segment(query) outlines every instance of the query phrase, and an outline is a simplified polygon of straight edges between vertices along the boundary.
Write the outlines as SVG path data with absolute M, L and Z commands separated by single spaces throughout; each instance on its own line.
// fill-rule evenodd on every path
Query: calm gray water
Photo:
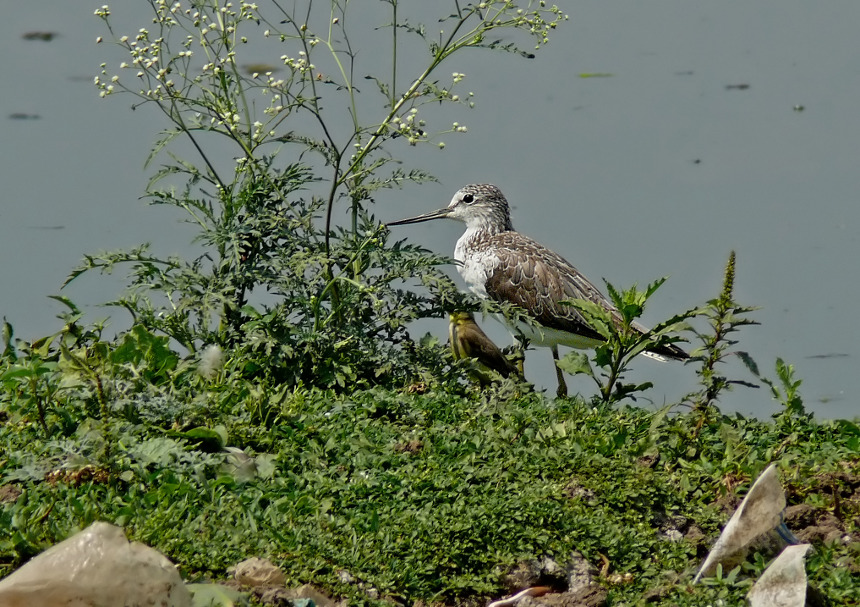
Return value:
M 853 303 L 860 297 L 857 264 L 860 257 L 857 160 L 860 143 L 860 50 L 855 39 L 860 3 L 846 0 L 814 4 L 787 0 L 698 3 L 663 0 L 645 3 L 628 1 L 569 3 L 570 20 L 533 61 L 485 52 L 466 53 L 441 70 L 468 74 L 463 89 L 476 92 L 477 109 L 455 114 L 470 132 L 446 137 L 444 151 L 429 147 L 404 150 L 404 160 L 433 172 L 441 183 L 380 194 L 374 212 L 387 221 L 440 207 L 466 182 L 495 182 L 512 203 L 515 227 L 560 252 L 599 285 L 603 277 L 620 286 L 671 276 L 652 301 L 645 320 L 650 323 L 716 296 L 729 250 L 738 252 L 737 300 L 763 308 L 754 317 L 762 324 L 739 333 L 741 344 L 770 376 L 777 355 L 795 365 L 807 407 L 823 418 L 860 416 L 857 334 Z M 0 313 L 13 323 L 19 337 L 32 338 L 54 330 L 59 305 L 48 299 L 84 253 L 150 241 L 163 252 L 187 252 L 190 232 L 171 212 L 139 202 L 147 177 L 142 165 L 158 129 L 166 127 L 151 110 L 129 111 L 130 97 L 100 100 L 90 81 L 103 60 L 121 61 L 119 52 L 93 43 L 104 32 L 89 5 L 56 0 L 21 4 L 0 23 L 1 78 L 6 83 L 0 102 L 0 168 L 3 186 L 0 225 Z M 645 360 L 638 364 L 636 379 L 653 378 L 658 387 L 650 395 L 657 406 L 690 390 L 690 371 Z M 443 222 L 421 229 L 403 225 L 396 234 L 450 255 L 462 226 Z M 91 276 L 71 286 L 66 294 L 81 304 L 95 304 L 115 296 L 122 281 Z M 723 400 L 724 409 L 765 416 L 777 410 L 767 390 L 739 389 Z M 549 351 L 538 350 L 527 357 L 529 378 L 555 389 Z M 137 27 L 146 23 L 143 3 L 125 1 L 112 7 Z M 35 30 L 59 32 L 52 42 L 23 40 L 22 34 Z M 508 343 L 505 330 L 488 318 L 483 324 L 497 341 Z M 128 322 L 122 313 L 95 308 L 94 317 L 115 314 L 114 327 Z M 729 367 L 738 378 L 750 379 L 741 368 Z M 444 321 L 429 329 L 444 336 Z M 39 119 L 9 119 L 16 112 Z M 591 391 L 585 380 L 570 386 Z M 596 79 L 580 74 L 610 74 Z

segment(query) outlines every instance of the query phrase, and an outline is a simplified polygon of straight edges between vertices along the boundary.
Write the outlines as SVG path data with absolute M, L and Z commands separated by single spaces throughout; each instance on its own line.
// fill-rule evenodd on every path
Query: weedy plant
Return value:
M 610 299 L 618 311 L 616 315 L 593 303 L 583 300 L 565 302 L 575 308 L 606 341 L 595 348 L 591 359 L 585 352 L 575 351 L 566 354 L 559 363 L 561 370 L 574 374 L 583 374 L 593 379 L 598 387 L 598 397 L 604 404 L 612 404 L 627 398 L 635 399 L 637 394 L 652 387 L 651 381 L 638 384 L 624 383 L 624 376 L 633 359 L 644 352 L 682 341 L 678 334 L 691 333 L 701 345 L 693 350 L 686 364 L 693 365 L 699 362 L 696 372 L 700 379 L 701 389 L 685 396 L 680 403 L 689 404 L 704 414 L 708 412 L 719 413 L 712 409 L 720 394 L 736 385 L 759 387 L 754 383 L 739 379 L 730 379 L 722 373 L 721 366 L 731 357 L 737 357 L 755 376 L 759 376 L 756 362 L 745 352 L 732 349 L 738 342 L 732 335 L 742 327 L 758 323 L 745 316 L 758 308 L 742 306 L 733 300 L 736 256 L 732 250 L 727 263 L 720 295 L 699 308 L 690 309 L 665 320 L 650 330 L 644 331 L 636 322 L 643 314 L 646 303 L 667 279 L 663 278 L 650 284 L 641 292 L 636 285 L 620 291 L 611 284 L 606 285 Z M 705 320 L 705 328 L 696 328 L 696 319 Z M 760 378 L 775 389 L 765 378 Z
M 358 15 L 352 6 L 340 1 L 295 3 L 149 0 L 154 24 L 127 36 L 114 31 L 109 6 L 97 10 L 116 44 L 128 54 L 115 71 L 105 63 L 95 82 L 104 98 L 122 93 L 136 98 L 135 106 L 155 106 L 171 124 L 152 150 L 149 161 L 169 156 L 151 180 L 147 194 L 152 202 L 181 208 L 198 230 L 197 240 L 206 251 L 194 260 L 158 257 L 143 247 L 88 256 L 68 280 L 92 270 L 108 271 L 118 264 L 131 264 L 129 292 L 113 304 L 127 308 L 136 323 L 172 338 L 193 353 L 206 344 L 221 344 L 245 360 L 244 373 L 298 385 L 351 386 L 422 379 L 420 344 L 409 339 L 406 324 L 417 318 L 437 316 L 461 297 L 439 265 L 446 261 L 412 245 L 387 243 L 387 233 L 369 212 L 375 191 L 434 179 L 422 170 L 402 168 L 401 159 L 411 145 L 434 144 L 443 147 L 442 135 L 466 131 L 460 123 L 437 127 L 440 103 L 472 107 L 472 93 L 460 92 L 465 75 L 456 71 L 440 77 L 441 67 L 466 48 L 494 49 L 531 57 L 531 52 L 501 39 L 515 33 L 538 49 L 566 15 L 542 2 L 493 1 L 469 4 L 452 1 L 432 33 L 413 19 L 396 0 L 380 3 Z M 381 63 L 373 53 L 360 55 L 354 40 L 380 39 L 375 29 L 385 32 L 391 61 Z M 169 150 L 181 138 L 190 144 L 197 157 L 182 159 Z M 424 64 L 407 70 L 401 55 L 424 49 Z M 245 64 L 241 58 L 248 51 L 271 58 L 267 64 Z M 347 222 L 337 223 L 337 209 L 347 210 Z
M 558 363 L 561 370 L 574 374 L 584 374 L 592 378 L 598 386 L 600 399 L 608 405 L 652 387 L 651 382 L 632 384 L 623 382 L 624 373 L 632 359 L 646 351 L 667 346 L 682 340 L 677 335 L 679 331 L 688 329 L 686 322 L 696 311 L 691 311 L 677 315 L 661 323 L 649 331 L 642 331 L 636 320 L 642 315 L 646 302 L 667 279 L 663 278 L 648 285 L 644 291 L 640 291 L 636 286 L 620 291 L 610 284 L 606 285 L 610 299 L 618 312 L 617 316 L 595 303 L 584 300 L 572 300 L 567 303 L 576 309 L 606 341 L 595 348 L 593 359 L 597 369 L 593 368 L 586 353 L 575 351 L 569 353 Z
M 720 365 L 725 363 L 729 357 L 736 356 L 757 376 L 756 364 L 746 352 L 731 349 L 738 343 L 731 335 L 745 326 L 759 324 L 746 316 L 758 308 L 740 305 L 733 300 L 736 256 L 733 250 L 727 262 L 721 291 L 718 297 L 707 302 L 706 306 L 692 312 L 692 315 L 704 318 L 707 322 L 707 331 L 692 330 L 702 344 L 696 358 L 702 363 L 697 372 L 700 378 L 701 390 L 686 397 L 695 407 L 703 411 L 715 404 L 721 392 L 735 385 L 758 387 L 754 384 L 743 380 L 730 379 L 721 373 Z

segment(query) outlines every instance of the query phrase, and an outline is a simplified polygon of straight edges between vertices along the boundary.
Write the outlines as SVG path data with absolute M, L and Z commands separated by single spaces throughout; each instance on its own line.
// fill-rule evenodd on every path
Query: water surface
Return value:
M 620 286 L 671 276 L 650 304 L 647 323 L 717 296 L 728 251 L 738 252 L 737 301 L 763 308 L 754 317 L 762 324 L 740 333 L 741 344 L 768 371 L 778 355 L 796 366 L 807 406 L 821 417 L 854 417 L 860 414 L 855 302 L 860 297 L 857 264 L 860 258 L 857 161 L 860 142 L 860 47 L 855 43 L 860 4 L 843 0 L 820 4 L 770 0 L 705 2 L 569 2 L 571 20 L 532 61 L 484 52 L 467 53 L 442 70 L 467 73 L 466 88 L 476 93 L 477 109 L 456 113 L 469 134 L 446 137 L 446 148 L 403 148 L 404 160 L 433 172 L 441 183 L 379 194 L 374 211 L 385 221 L 443 206 L 460 186 L 473 182 L 496 182 L 510 198 L 515 227 L 558 251 L 599 285 L 603 277 Z M 187 252 L 191 230 L 170 210 L 148 207 L 140 200 L 148 175 L 141 167 L 157 131 L 166 126 L 153 111 L 130 111 L 131 98 L 100 100 L 90 81 L 103 60 L 124 58 L 93 40 L 104 33 L 90 6 L 56 0 L 21 4 L 0 24 L 1 77 L 6 84 L 0 105 L 0 162 L 3 187 L 0 224 L 0 313 L 13 323 L 19 337 L 32 338 L 54 330 L 59 305 L 49 299 L 84 253 L 151 241 L 160 252 Z M 636 372 L 658 383 L 651 395 L 655 406 L 689 391 L 691 371 L 643 360 Z M 441 221 L 426 230 L 401 228 L 398 235 L 450 254 L 462 227 Z M 765 416 L 777 409 L 767 390 L 738 390 L 723 400 L 724 409 Z M 121 280 L 88 277 L 66 290 L 80 304 L 95 304 L 116 296 Z M 553 391 L 555 379 L 547 350 L 528 356 L 529 377 Z M 146 24 L 143 2 L 115 4 L 114 14 L 131 25 Z M 489 319 L 483 323 L 497 340 L 507 342 L 505 331 Z M 95 308 L 94 315 L 115 314 L 117 327 L 127 322 L 121 313 Z M 57 33 L 49 41 L 21 36 L 36 31 Z M 592 390 L 586 382 L 570 383 L 578 389 Z M 445 335 L 444 321 L 430 330 Z M 730 372 L 749 380 L 739 367 Z M 404 64 L 421 59 L 404 55 Z

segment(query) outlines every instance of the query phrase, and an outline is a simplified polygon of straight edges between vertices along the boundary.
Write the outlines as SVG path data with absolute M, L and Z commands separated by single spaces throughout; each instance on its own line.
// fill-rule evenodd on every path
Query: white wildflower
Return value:
M 200 355 L 200 361 L 198 367 L 198 371 L 200 375 L 207 379 L 212 379 L 220 372 L 223 367 L 224 361 L 224 355 L 222 349 L 217 345 L 213 344 L 206 347 Z

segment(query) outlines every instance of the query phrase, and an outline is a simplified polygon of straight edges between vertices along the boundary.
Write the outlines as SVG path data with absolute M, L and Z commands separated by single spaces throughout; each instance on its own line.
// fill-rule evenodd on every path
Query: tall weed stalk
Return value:
M 410 339 L 405 326 L 413 319 L 440 315 L 442 306 L 461 297 L 439 266 L 447 261 L 411 245 L 391 244 L 368 208 L 376 191 L 434 179 L 424 171 L 401 166 L 410 146 L 433 144 L 444 148 L 443 135 L 467 131 L 459 122 L 441 125 L 440 103 L 472 107 L 472 94 L 462 90 L 465 75 L 455 70 L 440 75 L 440 68 L 466 49 L 483 48 L 528 57 L 566 17 L 557 7 L 534 1 L 445 2 L 430 28 L 419 23 L 409 6 L 390 0 L 357 10 L 345 1 L 249 2 L 149 0 L 153 23 L 128 36 L 114 30 L 111 7 L 104 6 L 95 12 L 126 57 L 117 64 L 103 64 L 95 83 L 104 98 L 122 93 L 135 99 L 133 107 L 152 106 L 164 115 L 169 125 L 153 148 L 147 163 L 161 162 L 146 191 L 151 203 L 175 206 L 186 213 L 205 252 L 193 260 L 158 256 L 145 246 L 87 256 L 68 280 L 93 270 L 109 271 L 117 264 L 131 264 L 129 291 L 113 303 L 128 310 L 135 322 L 168 336 L 193 352 L 213 342 L 242 352 L 245 373 L 274 375 L 280 380 L 338 386 L 416 375 L 414 350 L 420 346 Z M 363 44 L 387 35 L 389 57 L 360 52 Z M 423 64 L 408 70 L 400 57 L 423 52 Z M 174 151 L 182 138 L 191 146 L 192 157 L 181 157 Z M 347 211 L 345 223 L 336 222 L 338 206 Z M 252 63 L 250 58 L 266 57 L 266 63 Z

